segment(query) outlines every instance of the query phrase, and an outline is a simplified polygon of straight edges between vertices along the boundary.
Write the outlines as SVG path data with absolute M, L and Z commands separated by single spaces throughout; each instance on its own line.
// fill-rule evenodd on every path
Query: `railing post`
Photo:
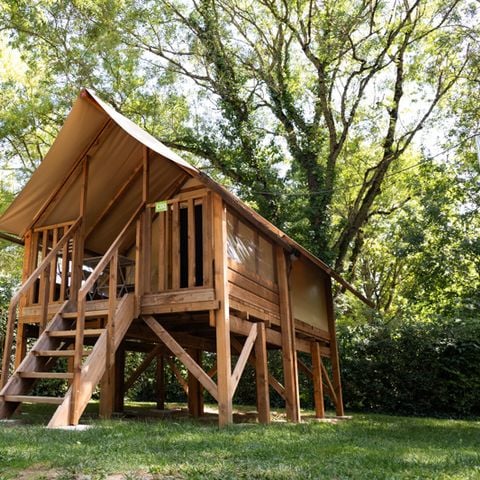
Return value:
M 17 303 L 9 306 L 8 314 L 7 329 L 6 327 L 4 349 L 3 355 L 2 366 L 1 389 L 5 386 L 9 377 L 9 373 L 11 357 L 13 342 L 15 322 Z
M 81 381 L 81 375 L 83 355 L 84 332 L 86 303 L 86 295 L 82 291 L 78 298 L 77 316 L 75 342 L 75 349 L 73 365 L 73 371 L 72 392 L 70 410 L 70 419 L 69 423 L 72 425 L 78 424 L 79 418 L 78 397 L 80 393 Z

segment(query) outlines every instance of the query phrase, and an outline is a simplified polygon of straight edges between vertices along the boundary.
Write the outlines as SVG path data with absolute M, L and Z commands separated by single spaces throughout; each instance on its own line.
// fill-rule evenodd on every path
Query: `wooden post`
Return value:
M 80 216 L 82 219 L 82 223 L 75 236 L 74 241 L 72 257 L 72 271 L 70 299 L 76 301 L 78 297 L 78 292 L 81 287 L 83 272 L 83 261 L 85 237 L 85 217 L 87 197 L 88 183 L 89 157 L 87 155 L 83 161 L 83 170 L 81 191 L 80 204 Z
M 152 210 L 146 207 L 143 219 L 143 235 L 144 239 L 142 244 L 143 246 L 143 293 L 147 293 L 151 292 L 151 258 L 152 244 L 151 246 L 152 238 L 151 234 L 152 216 Z M 148 147 L 144 146 L 143 149 L 143 166 L 142 189 L 142 199 L 146 206 L 149 198 L 149 180 L 150 176 L 149 153 Z
M 122 341 L 116 352 L 115 357 L 115 379 L 114 383 L 115 387 L 114 412 L 123 412 L 124 408 L 124 394 L 125 372 L 125 357 L 126 353 L 125 348 L 125 343 L 126 342 Z
M 324 400 L 323 389 L 322 368 L 322 364 L 320 346 L 319 342 L 312 342 L 311 345 L 312 373 L 314 389 L 314 398 L 315 410 L 316 418 L 324 418 L 325 416 Z
M 295 327 L 291 311 L 287 267 L 284 249 L 280 246 L 276 246 L 277 269 L 279 290 L 280 315 L 283 365 L 285 389 L 286 411 L 288 420 L 294 422 L 300 422 L 300 407 L 298 381 L 298 371 L 295 342 Z
M 189 371 L 188 374 L 188 406 L 189 412 L 193 417 L 197 418 L 203 415 L 204 406 L 203 397 L 203 389 L 200 383 L 194 375 Z M 193 359 L 197 362 L 200 367 L 202 367 L 202 352 L 197 349 L 189 349 L 188 352 Z
M 266 424 L 270 423 L 270 405 L 269 390 L 268 367 L 268 363 L 266 343 L 266 337 L 265 324 L 262 322 L 257 324 L 257 337 L 255 343 L 255 362 L 256 378 L 257 400 L 258 419 L 259 423 Z
M 135 287 L 134 285 L 135 293 L 135 316 L 139 316 L 141 305 L 141 298 L 144 292 L 144 284 L 143 286 L 144 278 L 144 262 L 143 264 L 144 257 L 143 255 L 144 251 L 143 247 L 144 235 L 144 222 L 145 212 L 144 211 L 136 221 L 136 233 L 135 256 Z
M 326 293 L 327 315 L 328 325 L 330 337 L 330 347 L 332 368 L 333 384 L 334 390 L 336 397 L 336 412 L 337 416 L 344 416 L 344 410 L 342 394 L 341 378 L 337 340 L 336 338 L 335 317 L 331 282 L 331 278 L 327 277 L 325 282 L 326 284 Z
M 110 262 L 109 273 L 109 302 L 107 326 L 107 337 L 105 363 L 105 373 L 102 380 L 99 413 L 102 418 L 110 418 L 114 410 L 115 396 L 115 315 L 117 300 L 117 282 L 118 260 L 118 249 L 114 254 Z
M 79 212 L 81 220 L 81 224 L 75 235 L 72 257 L 72 274 L 70 299 L 77 301 L 77 320 L 75 340 L 75 349 L 73 367 L 72 393 L 69 416 L 69 423 L 72 425 L 77 425 L 81 414 L 78 398 L 80 394 L 81 386 L 80 378 L 83 358 L 85 317 L 86 305 L 86 297 L 80 298 L 78 294 L 81 287 L 83 272 L 83 263 L 85 236 L 85 219 L 88 185 L 89 159 L 87 155 L 83 161 L 83 170 Z
M 214 268 L 215 290 L 216 298 L 219 302 L 219 307 L 215 312 L 217 363 L 219 426 L 224 426 L 233 423 L 232 400 L 231 358 L 229 305 L 227 261 L 227 231 L 226 208 L 221 197 L 216 193 L 213 198 L 214 258 Z
M 163 353 L 158 353 L 156 360 L 156 371 L 155 375 L 156 379 L 156 397 L 157 409 L 161 410 L 165 410 L 165 370 L 164 357 Z

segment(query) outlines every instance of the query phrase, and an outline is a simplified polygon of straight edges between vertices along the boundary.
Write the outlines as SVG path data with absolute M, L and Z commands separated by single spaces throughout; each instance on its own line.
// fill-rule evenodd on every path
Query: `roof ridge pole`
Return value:
M 284 375 L 285 395 L 287 420 L 295 423 L 300 422 L 300 407 L 298 377 L 297 354 L 295 344 L 295 326 L 291 309 L 288 276 L 288 271 L 284 249 L 277 245 L 276 248 L 277 273 L 278 277 L 281 331 L 282 351 L 282 355 Z
M 219 427 L 225 426 L 233 423 L 231 358 L 229 302 L 227 262 L 227 231 L 226 206 L 219 194 L 214 194 L 212 198 L 213 210 L 214 248 L 214 274 L 216 298 L 219 302 L 219 307 L 215 312 L 216 343 L 217 357 L 218 399 Z

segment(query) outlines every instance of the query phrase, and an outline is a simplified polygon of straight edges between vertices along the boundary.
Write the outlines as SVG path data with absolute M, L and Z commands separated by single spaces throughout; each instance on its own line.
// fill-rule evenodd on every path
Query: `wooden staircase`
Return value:
M 82 328 L 81 344 L 77 345 L 78 332 L 77 325 L 77 312 L 68 312 L 69 302 L 65 302 L 47 326 L 34 345 L 0 392 L 0 418 L 9 418 L 19 405 L 24 402 L 55 404 L 60 405 L 47 426 L 54 427 L 77 424 L 95 389 L 106 370 L 107 361 L 108 335 L 113 333 L 112 350 L 109 354 L 113 356 L 135 316 L 135 301 L 134 294 L 127 294 L 118 302 L 113 317 L 108 319 L 109 310 L 101 311 L 85 312 Z M 70 385 L 64 397 L 50 397 L 29 395 L 37 380 L 48 380 L 57 379 L 70 381 Z M 59 360 L 63 358 L 72 359 L 76 357 L 83 357 L 74 383 L 74 371 L 51 371 L 54 367 L 59 366 Z M 97 328 L 100 319 L 105 328 Z

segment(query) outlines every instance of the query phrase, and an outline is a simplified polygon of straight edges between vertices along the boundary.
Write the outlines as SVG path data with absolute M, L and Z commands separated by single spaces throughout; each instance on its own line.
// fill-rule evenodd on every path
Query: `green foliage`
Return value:
M 342 367 L 345 408 L 360 411 L 373 411 L 416 415 L 465 417 L 480 415 L 480 329 L 477 318 L 439 323 L 402 323 L 395 328 L 382 324 L 372 324 L 353 327 L 344 326 L 339 329 L 339 338 L 342 355 Z

